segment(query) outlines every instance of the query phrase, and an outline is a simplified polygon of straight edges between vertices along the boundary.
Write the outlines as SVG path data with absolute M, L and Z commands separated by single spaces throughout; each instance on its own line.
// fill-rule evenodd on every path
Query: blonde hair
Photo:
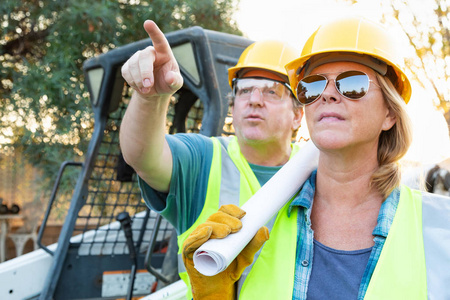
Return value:
M 406 153 L 412 141 L 412 124 L 410 119 L 406 110 L 406 105 L 404 100 L 400 95 L 388 77 L 376 73 L 377 79 L 382 91 L 386 105 L 394 115 L 397 120 L 391 129 L 384 131 L 380 134 L 377 157 L 379 165 L 378 169 L 372 174 L 370 185 L 376 188 L 383 196 L 385 200 L 393 190 L 400 185 L 401 179 L 401 173 L 399 161 Z

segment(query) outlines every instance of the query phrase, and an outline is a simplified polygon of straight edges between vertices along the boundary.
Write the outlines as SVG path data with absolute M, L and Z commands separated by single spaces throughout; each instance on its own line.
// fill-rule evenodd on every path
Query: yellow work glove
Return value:
M 209 239 L 223 238 L 242 229 L 242 222 L 239 220 L 245 215 L 244 211 L 235 205 L 229 204 L 221 207 L 218 212 L 211 215 L 205 223 L 199 225 L 188 237 L 183 244 L 183 248 L 182 255 L 185 266 L 190 279 L 193 297 L 196 300 L 235 299 L 236 294 L 235 287 L 235 283 L 240 277 L 245 268 L 251 264 L 256 253 L 270 236 L 267 227 L 261 227 L 249 243 L 233 261 L 226 270 L 213 276 L 206 276 L 200 273 L 194 268 L 193 255 L 196 250 Z

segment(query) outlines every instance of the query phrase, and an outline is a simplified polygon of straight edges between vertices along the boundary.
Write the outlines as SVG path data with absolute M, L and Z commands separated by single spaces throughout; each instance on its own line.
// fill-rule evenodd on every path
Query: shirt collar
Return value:
M 294 206 L 298 206 L 303 207 L 307 209 L 311 208 L 314 197 L 315 189 L 316 176 L 317 170 L 314 170 L 311 174 L 310 176 L 305 182 L 301 188 L 300 191 L 294 198 L 290 205 L 288 212 L 290 214 Z
M 377 224 L 373 231 L 373 236 L 380 236 L 386 238 L 394 218 L 397 208 L 399 200 L 400 194 L 400 188 L 395 188 L 387 198 L 381 205 L 377 220 Z

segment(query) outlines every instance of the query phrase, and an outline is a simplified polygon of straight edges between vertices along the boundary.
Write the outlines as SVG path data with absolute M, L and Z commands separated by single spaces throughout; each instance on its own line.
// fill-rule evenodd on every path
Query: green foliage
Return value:
M 144 1 L 136 0 L 67 1 L 51 0 L 2 0 L 0 4 L 0 64 L 0 153 L 4 155 L 12 149 L 24 153 L 26 159 L 43 172 L 42 188 L 47 189 L 54 179 L 60 164 L 65 160 L 83 160 L 83 156 L 92 133 L 93 121 L 92 112 L 81 66 L 85 60 L 114 48 L 148 37 L 142 27 L 144 20 L 152 19 L 166 32 L 197 25 L 208 29 L 237 34 L 241 34 L 232 18 L 237 0 L 201 0 L 197 1 L 163 0 Z

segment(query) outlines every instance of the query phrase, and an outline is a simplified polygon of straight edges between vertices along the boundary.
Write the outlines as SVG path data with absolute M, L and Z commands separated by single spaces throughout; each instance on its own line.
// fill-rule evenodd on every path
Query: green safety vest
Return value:
M 188 289 L 187 299 L 192 299 L 188 275 L 185 269 L 181 256 L 182 245 L 184 241 L 197 226 L 205 222 L 207 218 L 218 210 L 221 205 L 228 204 L 234 204 L 240 207 L 257 192 L 261 187 L 257 179 L 240 150 L 236 137 L 223 137 L 211 138 L 213 142 L 213 156 L 210 171 L 205 202 L 201 213 L 193 225 L 187 230 L 178 236 L 178 244 L 179 248 L 178 257 L 178 268 L 180 276 L 187 285 Z M 243 274 L 239 281 L 241 286 L 251 268 L 249 267 Z M 298 144 L 292 144 L 291 158 L 299 149 Z M 270 241 L 275 240 L 272 231 Z M 268 241 L 263 248 L 267 247 Z M 287 204 L 283 210 L 289 206 Z M 270 231 L 272 226 L 268 226 Z
M 388 300 L 409 299 L 450 299 L 450 247 L 450 198 L 414 190 L 402 185 L 398 208 L 388 235 L 371 279 L 364 299 Z M 285 246 L 281 246 L 281 257 L 275 252 L 268 256 L 267 265 L 261 265 L 257 272 L 253 272 L 262 258 L 262 253 L 245 282 L 239 298 L 244 299 L 292 299 L 294 275 L 292 268 L 295 264 L 295 251 L 285 252 Z M 278 240 L 296 240 L 297 235 L 289 230 L 285 232 L 280 230 Z M 283 263 L 273 263 L 269 261 L 277 259 Z M 292 277 L 287 279 L 286 272 Z M 287 219 L 286 215 L 280 215 Z

